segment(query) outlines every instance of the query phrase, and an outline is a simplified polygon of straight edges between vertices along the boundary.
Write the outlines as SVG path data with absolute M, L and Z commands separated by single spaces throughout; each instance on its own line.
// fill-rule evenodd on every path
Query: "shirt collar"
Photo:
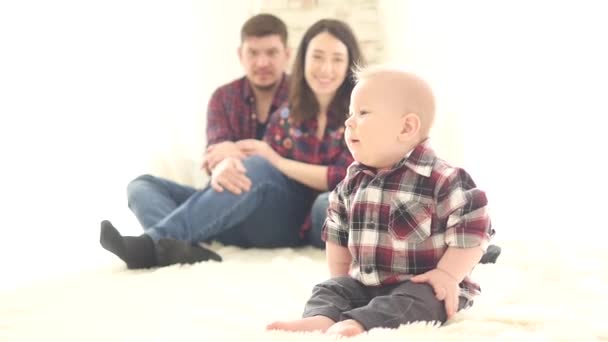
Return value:
M 426 177 L 430 176 L 436 159 L 438 158 L 430 145 L 429 139 L 425 139 L 411 150 L 397 163 L 387 172 L 391 172 L 404 166 L 407 167 L 418 174 Z M 361 171 L 367 173 L 376 174 L 376 169 L 365 165 L 355 161 L 347 170 L 347 177 Z
M 426 139 L 417 145 L 410 153 L 410 154 L 400 161 L 397 165 L 397 167 L 404 165 L 411 169 L 415 172 L 422 176 L 429 177 L 433 169 L 434 164 L 437 157 L 430 145 L 429 139 Z

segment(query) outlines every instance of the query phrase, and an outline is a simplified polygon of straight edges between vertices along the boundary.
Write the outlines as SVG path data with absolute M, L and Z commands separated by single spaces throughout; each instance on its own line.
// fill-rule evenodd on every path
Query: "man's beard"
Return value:
M 269 85 L 264 85 L 252 84 L 252 85 L 257 91 L 264 92 L 270 92 L 274 89 L 277 84 L 277 82 L 276 82 Z

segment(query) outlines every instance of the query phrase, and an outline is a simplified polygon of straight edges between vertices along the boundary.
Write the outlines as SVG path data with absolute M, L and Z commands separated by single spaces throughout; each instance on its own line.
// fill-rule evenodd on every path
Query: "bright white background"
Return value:
M 99 221 L 108 218 L 126 233 L 138 234 L 141 230 L 126 207 L 125 188 L 129 180 L 141 173 L 152 172 L 188 182 L 198 182 L 197 166 L 204 142 L 204 114 L 209 94 L 217 86 L 241 75 L 236 55 L 240 25 L 260 4 L 256 1 L 27 1 L 1 1 L 0 7 L 0 246 L 1 288 L 25 284 L 36 279 L 108 262 L 112 257 L 102 251 L 97 242 Z M 427 79 L 435 89 L 439 104 L 439 116 L 434 139 L 437 150 L 453 163 L 465 166 L 488 194 L 499 239 L 542 237 L 563 240 L 564 244 L 604 240 L 607 236 L 604 218 L 606 186 L 605 125 L 608 70 L 605 34 L 608 30 L 603 1 L 404 1 L 380 0 L 386 39 L 387 60 L 404 64 Z

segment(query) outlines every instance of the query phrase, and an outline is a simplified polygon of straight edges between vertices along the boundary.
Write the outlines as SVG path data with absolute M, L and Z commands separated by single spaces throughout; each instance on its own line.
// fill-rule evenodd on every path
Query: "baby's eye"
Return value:
M 359 115 L 362 116 L 369 114 L 369 112 L 367 111 L 363 111 L 363 110 L 359 112 Z

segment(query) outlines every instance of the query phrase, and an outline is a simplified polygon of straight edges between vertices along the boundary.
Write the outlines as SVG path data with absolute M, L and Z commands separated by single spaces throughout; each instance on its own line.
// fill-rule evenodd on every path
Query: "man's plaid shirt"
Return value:
M 330 204 L 323 234 L 325 240 L 348 248 L 353 258 L 349 273 L 354 278 L 369 286 L 387 285 L 404 281 L 415 275 L 434 269 L 448 247 L 465 248 L 480 246 L 485 250 L 494 233 L 486 208 L 487 200 L 484 192 L 478 189 L 468 173 L 462 169 L 453 167 L 437 157 L 426 140 L 414 148 L 411 152 L 391 169 L 378 172 L 355 161 L 348 169 L 346 177 L 330 195 Z M 461 295 L 470 299 L 480 291 L 479 286 L 466 277 L 460 285 Z
M 212 95 L 208 105 L 206 135 L 207 133 L 207 144 L 211 145 L 225 141 L 235 141 L 252 138 L 256 139 L 257 119 L 255 97 L 250 83 L 246 77 L 243 77 L 218 88 Z M 288 92 L 288 78 L 284 74 L 276 91 L 269 111 L 269 115 L 275 111 L 287 100 Z

